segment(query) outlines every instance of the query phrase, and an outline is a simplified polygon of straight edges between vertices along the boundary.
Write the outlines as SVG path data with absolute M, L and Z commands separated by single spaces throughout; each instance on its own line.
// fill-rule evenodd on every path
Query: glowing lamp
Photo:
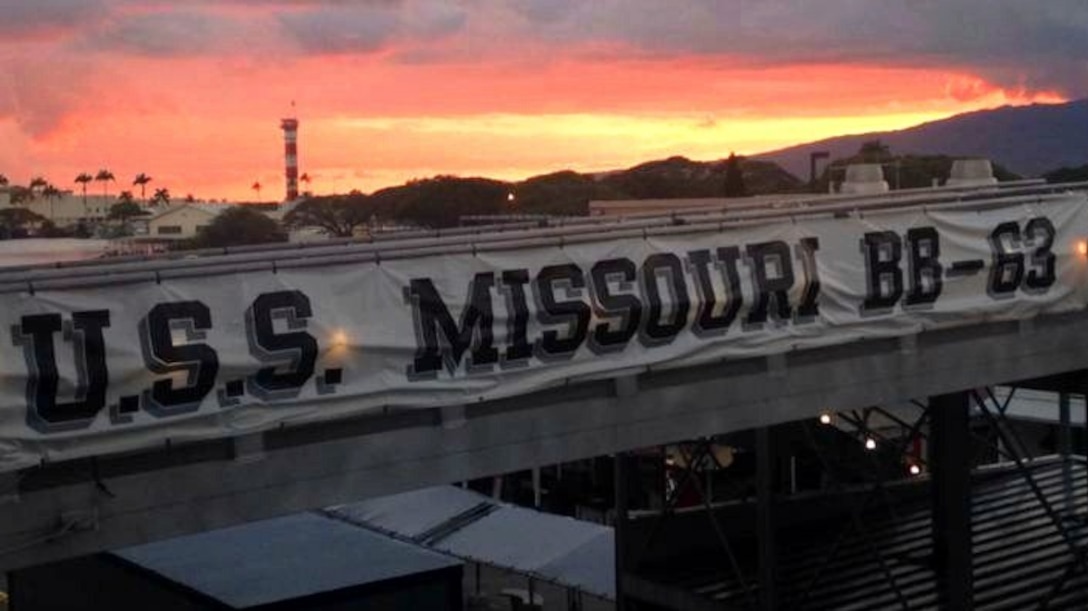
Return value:
M 1076 249 L 1078 254 L 1082 256 L 1088 256 L 1088 241 L 1082 240 L 1077 242 Z
M 921 468 L 916 464 L 911 464 L 909 467 L 909 473 L 913 476 L 918 476 L 921 472 Z
M 865 448 L 871 451 L 876 449 L 877 445 L 876 440 L 871 437 L 867 437 L 865 441 Z
M 819 420 L 821 424 L 825 425 L 829 425 L 832 421 L 832 417 L 830 413 L 824 412 L 819 416 Z
M 331 345 L 338 348 L 347 347 L 349 340 L 348 335 L 342 330 L 337 330 L 332 334 L 331 338 Z

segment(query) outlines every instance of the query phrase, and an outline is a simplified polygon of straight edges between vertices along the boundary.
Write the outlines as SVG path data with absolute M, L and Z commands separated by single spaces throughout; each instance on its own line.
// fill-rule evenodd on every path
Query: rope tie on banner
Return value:
M 71 520 L 61 523 L 61 526 L 55 530 L 24 542 L 5 549 L 0 549 L 0 556 L 10 555 L 57 539 L 73 531 L 79 525 L 77 521 Z
M 110 498 L 116 498 L 116 496 L 106 485 L 102 479 L 100 474 L 98 461 L 97 457 L 92 457 L 91 461 L 92 477 L 93 477 L 96 489 L 105 495 Z

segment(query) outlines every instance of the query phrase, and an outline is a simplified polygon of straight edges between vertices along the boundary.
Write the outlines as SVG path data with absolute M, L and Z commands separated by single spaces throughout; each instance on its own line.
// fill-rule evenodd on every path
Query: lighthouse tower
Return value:
M 299 123 L 298 119 L 293 117 L 281 119 L 281 128 L 284 133 L 285 172 L 286 182 L 286 201 L 290 202 L 295 200 L 299 197 L 298 180 L 299 175 L 298 168 L 297 140 Z

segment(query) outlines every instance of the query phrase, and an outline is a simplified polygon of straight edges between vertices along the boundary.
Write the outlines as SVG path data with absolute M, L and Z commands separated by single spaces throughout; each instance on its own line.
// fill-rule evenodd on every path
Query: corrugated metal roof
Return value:
M 459 565 L 461 561 L 348 524 L 313 514 L 297 514 L 128 548 L 113 552 L 116 556 L 235 608 L 243 608 L 272 603 Z
M 615 543 L 614 532 L 610 527 L 606 529 L 583 544 L 537 569 L 538 573 L 547 576 L 560 583 L 573 584 L 583 591 L 594 593 L 609 599 L 615 599 Z
M 450 486 L 443 486 L 331 508 L 327 514 L 403 538 L 451 555 L 528 574 L 606 598 L 614 598 L 615 572 L 613 530 L 608 527 L 501 503 L 474 492 Z
M 908 609 L 938 609 L 936 580 L 932 565 L 931 510 L 928 500 L 894 508 L 867 512 L 862 519 L 867 537 L 845 522 L 832 528 L 813 528 L 781 534 L 777 582 L 782 608 L 853 610 L 904 608 L 896 591 L 897 586 Z M 1011 468 L 995 478 L 974 484 L 972 492 L 972 524 L 973 568 L 976 609 L 1011 611 L 1039 606 L 1054 591 L 1047 609 L 1088 609 L 1088 571 L 1075 569 L 1063 583 L 1061 577 L 1074 564 L 1074 554 L 1026 481 Z M 1088 473 L 1082 461 L 1072 464 L 1073 496 L 1067 500 L 1061 462 L 1048 461 L 1031 465 L 1030 472 L 1053 508 L 1066 518 L 1067 531 L 1079 547 L 1088 544 L 1088 528 L 1084 528 L 1088 497 L 1085 493 Z M 739 582 L 718 566 L 712 571 L 697 567 L 677 567 L 675 573 L 654 575 L 654 580 L 690 590 L 713 600 L 742 608 L 749 602 Z M 752 566 L 745 578 L 751 588 L 757 581 Z M 833 553 L 836 541 L 845 528 L 846 532 Z M 887 574 L 876 556 L 879 549 Z
M 1017 388 L 1011 400 L 1007 402 L 1006 417 L 1055 424 L 1059 422 L 1059 393 L 1055 392 Z M 1070 400 L 1070 423 L 1075 426 L 1083 426 L 1085 422 L 1085 399 L 1083 395 L 1071 395 Z M 1006 387 L 996 387 L 994 391 L 998 401 L 1003 403 L 1012 390 Z
M 451 486 L 439 486 L 371 499 L 362 502 L 337 506 L 327 509 L 328 513 L 354 523 L 363 524 L 379 530 L 395 534 L 401 538 L 415 539 L 424 533 L 448 521 L 482 502 L 492 502 L 489 498 L 470 491 Z

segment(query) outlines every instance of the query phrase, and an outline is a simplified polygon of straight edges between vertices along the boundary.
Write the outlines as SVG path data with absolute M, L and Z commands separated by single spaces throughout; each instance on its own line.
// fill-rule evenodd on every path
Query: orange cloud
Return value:
M 750 9 L 753 28 L 707 21 L 697 9 L 616 21 L 622 14 L 614 0 L 587 5 L 563 0 L 520 0 L 513 3 L 373 0 L 357 6 L 321 0 L 195 1 L 178 11 L 169 2 L 97 0 L 98 14 L 76 30 L 71 20 L 55 23 L 28 9 L 22 17 L 33 35 L 0 43 L 0 171 L 18 181 L 42 173 L 63 187 L 78 173 L 108 166 L 119 178 L 146 171 L 177 194 L 248 199 L 255 179 L 266 185 L 265 196 L 282 184 L 282 145 L 277 123 L 295 99 L 302 123 L 300 160 L 316 191 L 370 190 L 410 178 L 443 173 L 518 178 L 559 169 L 604 170 L 676 153 L 696 158 L 721 158 L 733 151 L 748 154 L 844 133 L 892 129 L 979 108 L 1065 99 L 1059 81 L 1033 73 L 1039 84 L 1029 88 L 1024 78 L 992 78 L 931 27 L 932 14 L 901 22 L 934 45 L 923 49 L 910 36 L 889 33 L 888 47 L 903 52 L 870 57 L 883 32 L 875 17 L 843 32 L 838 0 L 805 21 L 797 15 L 777 15 L 761 4 Z M 799 25 L 784 38 L 770 26 L 787 17 Z M 1044 24 L 1002 26 L 1041 32 Z M 42 0 L 43 5 L 79 4 L 74 0 Z M 997 67 L 1012 70 L 1004 57 Z

